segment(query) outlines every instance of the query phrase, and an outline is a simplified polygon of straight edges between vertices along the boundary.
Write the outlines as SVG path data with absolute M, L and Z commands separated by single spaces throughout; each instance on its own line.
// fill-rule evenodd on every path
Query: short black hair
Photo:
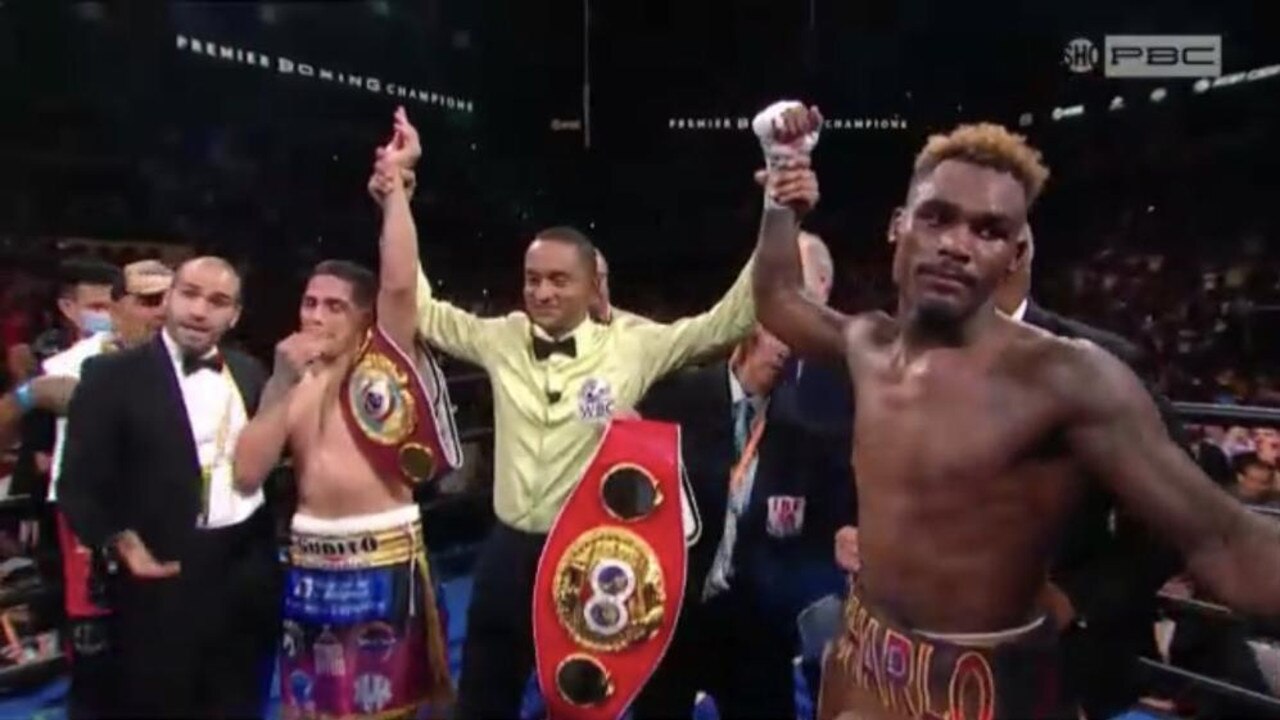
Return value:
M 576 250 L 585 266 L 589 268 L 590 273 L 594 275 L 596 266 L 597 248 L 586 234 L 571 226 L 555 226 L 543 230 L 537 233 L 535 239 L 557 242 L 571 246 Z
M 112 299 L 118 299 L 123 296 L 125 287 L 123 272 L 117 267 L 104 261 L 91 258 L 76 258 L 63 261 L 58 267 L 58 284 L 57 289 L 59 297 L 68 297 L 75 292 L 77 287 L 85 285 L 110 287 Z
M 378 289 L 378 278 L 371 270 L 354 262 L 343 260 L 330 259 L 322 261 L 314 267 L 309 279 L 318 276 L 331 276 L 347 282 L 351 286 L 353 304 L 361 310 L 371 310 L 376 300 Z

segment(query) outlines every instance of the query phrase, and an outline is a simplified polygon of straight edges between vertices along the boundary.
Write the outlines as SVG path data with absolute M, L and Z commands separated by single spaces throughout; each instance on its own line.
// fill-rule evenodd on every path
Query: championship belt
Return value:
M 409 484 L 427 482 L 462 465 L 462 453 L 445 379 L 427 346 L 419 344 L 417 350 L 418 362 L 406 355 L 378 325 L 369 332 L 343 384 L 341 405 L 344 417 L 358 446 L 377 474 L 382 478 L 397 477 Z
M 695 541 L 699 525 L 681 465 L 679 425 L 641 420 L 611 421 L 591 463 L 559 514 L 543 548 L 534 587 L 533 626 L 538 678 L 550 720 L 615 720 L 621 716 L 655 670 L 670 643 L 678 618 L 686 583 L 687 545 Z

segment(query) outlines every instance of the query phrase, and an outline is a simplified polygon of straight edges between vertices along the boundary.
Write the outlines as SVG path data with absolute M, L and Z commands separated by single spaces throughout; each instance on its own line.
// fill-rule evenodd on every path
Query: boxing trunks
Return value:
M 670 643 L 680 611 L 686 577 L 686 545 L 695 541 L 699 526 L 681 468 L 679 428 L 674 424 L 625 420 L 611 423 L 577 487 L 560 511 L 543 548 L 534 585 L 533 624 L 537 676 L 550 720 L 615 720 L 620 717 L 655 670 Z
M 411 718 L 428 708 L 442 710 L 452 700 L 453 690 L 448 670 L 444 619 L 427 561 L 418 506 L 412 505 L 379 514 L 330 520 L 315 519 L 298 513 L 293 520 L 286 575 L 281 664 L 281 692 L 284 718 Z
M 1075 718 L 1075 712 L 1063 695 L 1056 645 L 1056 629 L 1049 618 L 1042 617 L 1019 630 L 985 635 L 938 635 L 909 630 L 862 600 L 857 587 L 853 588 L 844 607 L 844 628 L 825 653 L 817 719 L 830 720 L 846 712 L 861 720 L 1038 720 L 1052 718 Z

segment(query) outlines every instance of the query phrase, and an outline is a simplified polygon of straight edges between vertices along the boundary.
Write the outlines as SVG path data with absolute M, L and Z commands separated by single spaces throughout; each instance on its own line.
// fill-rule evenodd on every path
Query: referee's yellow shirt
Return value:
M 614 410 L 634 407 L 655 380 L 703 356 L 731 346 L 751 331 L 756 318 L 751 288 L 751 265 L 749 261 L 727 294 L 709 311 L 665 325 L 636 316 L 604 326 L 588 319 L 569 334 L 575 338 L 576 358 L 555 354 L 544 360 L 536 360 L 531 349 L 534 334 L 551 340 L 520 311 L 498 318 L 481 318 L 435 297 L 425 275 L 419 275 L 417 298 L 419 334 L 438 350 L 483 367 L 489 374 L 494 402 L 495 460 L 494 501 L 497 518 L 508 525 L 525 532 L 546 533 L 586 467 Z

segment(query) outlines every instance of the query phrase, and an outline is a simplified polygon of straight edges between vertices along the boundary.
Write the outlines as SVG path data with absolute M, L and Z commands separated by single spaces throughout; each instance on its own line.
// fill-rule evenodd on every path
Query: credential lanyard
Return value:
M 201 502 L 200 527 L 207 527 L 211 499 L 212 481 L 213 472 L 224 460 L 227 454 L 227 441 L 229 440 L 233 403 L 239 395 L 239 390 L 225 364 L 221 374 L 228 387 L 227 398 L 215 437 L 214 453 L 209 463 L 201 465 Z
M 740 489 L 746 475 L 755 459 L 766 422 L 766 409 L 762 407 L 757 413 L 757 417 L 753 421 L 748 438 L 738 459 L 730 473 L 729 482 L 729 495 L 731 504 L 735 493 Z

